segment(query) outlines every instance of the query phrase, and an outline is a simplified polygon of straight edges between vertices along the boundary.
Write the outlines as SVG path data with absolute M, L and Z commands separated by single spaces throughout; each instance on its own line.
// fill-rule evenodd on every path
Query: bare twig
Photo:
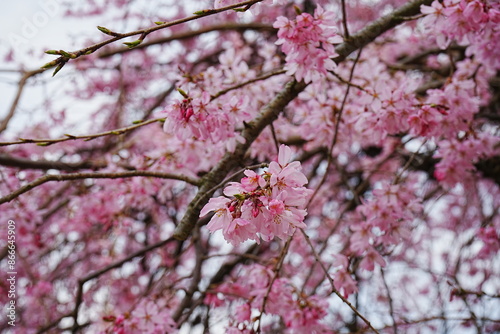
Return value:
M 347 19 L 346 8 L 345 0 L 341 0 L 342 10 L 342 20 L 344 31 L 345 38 L 349 38 L 350 35 L 349 34 L 347 23 Z
M 245 10 L 249 8 L 253 5 L 264 0 L 249 0 L 216 9 L 206 9 L 195 12 L 195 15 L 168 22 L 159 22 L 156 26 L 125 33 L 115 33 L 103 27 L 99 27 L 99 30 L 104 33 L 113 37 L 109 39 L 81 49 L 76 51 L 70 52 L 51 50 L 46 52 L 50 54 L 60 55 L 60 57 L 46 64 L 42 68 L 43 70 L 56 67 L 54 75 L 68 62 L 73 59 L 76 59 L 82 56 L 88 55 L 96 51 L 106 45 L 110 44 L 128 37 L 139 35 L 139 39 L 133 42 L 124 43 L 131 48 L 136 47 L 141 44 L 144 39 L 152 32 L 198 19 L 204 17 L 216 14 L 233 9 L 244 7 Z
M 346 91 L 340 108 L 337 112 L 335 122 L 334 135 L 333 135 L 331 144 L 329 148 L 329 152 L 327 158 L 327 165 L 326 170 L 324 174 L 314 192 L 310 198 L 308 204 L 309 205 L 318 193 L 321 187 L 324 183 L 328 175 L 328 171 L 332 163 L 333 157 L 333 150 L 337 142 L 340 125 L 341 120 L 343 112 L 350 90 L 351 85 L 347 85 Z M 361 50 L 360 50 L 352 66 L 348 82 L 351 82 L 353 77 L 355 68 L 357 64 L 361 54 Z
M 82 161 L 74 163 L 68 163 L 59 161 L 39 160 L 34 160 L 6 155 L 7 154 L 0 154 L 0 165 L 17 168 L 28 169 L 34 169 L 45 170 L 54 169 L 68 171 L 74 171 L 80 169 L 98 169 L 106 167 L 107 163 L 103 160 L 99 161 L 97 160 L 93 161 L 93 160 Z
M 262 75 L 260 76 L 235 85 L 222 90 L 211 96 L 211 100 L 213 100 L 233 90 L 235 90 L 243 87 L 249 84 L 253 83 L 270 78 L 270 77 L 286 73 L 286 70 L 281 69 L 279 70 L 273 71 Z
M 380 268 L 381 276 L 382 280 L 387 293 L 387 295 L 389 306 L 389 312 L 393 322 L 393 332 L 394 334 L 398 334 L 398 328 L 394 312 L 394 305 L 391 293 L 385 277 L 385 273 L 383 268 L 382 267 Z
M 104 50 L 98 54 L 99 58 L 105 58 L 137 49 L 142 49 L 152 45 L 163 44 L 173 41 L 177 41 L 192 38 L 207 33 L 215 31 L 242 31 L 246 30 L 267 31 L 273 32 L 277 30 L 270 25 L 257 22 L 242 23 L 228 22 L 229 23 L 217 24 L 201 28 L 200 29 L 187 31 L 174 34 L 170 36 L 153 39 L 147 42 L 143 42 L 133 49 L 127 48 L 121 48 L 109 50 Z
M 45 71 L 42 69 L 39 69 L 27 72 L 23 74 L 18 84 L 18 89 L 14 100 L 11 105 L 9 112 L 5 118 L 0 122 L 0 133 L 4 131 L 8 126 L 8 124 L 14 115 L 21 97 L 23 91 L 27 81 L 31 77 L 35 76 Z
M 255 321 L 258 321 L 258 325 L 257 328 L 256 333 L 261 333 L 261 318 L 265 311 L 266 304 L 272 289 L 273 284 L 278 277 L 280 272 L 291 243 L 293 238 L 292 234 L 287 240 L 280 254 L 277 262 L 273 270 L 274 274 L 270 281 L 266 292 L 263 298 L 261 307 L 260 312 Z

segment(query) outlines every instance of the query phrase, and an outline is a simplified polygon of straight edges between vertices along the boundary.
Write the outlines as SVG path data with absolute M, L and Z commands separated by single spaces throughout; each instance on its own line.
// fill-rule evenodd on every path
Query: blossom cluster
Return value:
M 201 217 L 212 211 L 216 212 L 206 227 L 212 232 L 222 229 L 223 237 L 234 246 L 249 239 L 260 242 L 260 238 L 267 241 L 277 237 L 283 239 L 293 234 L 296 228 L 303 228 L 307 226 L 303 222 L 306 215 L 305 207 L 307 203 L 307 199 L 312 191 L 303 186 L 309 181 L 301 171 L 301 166 L 299 161 L 290 162 L 292 151 L 288 146 L 281 145 L 279 149 L 278 160 L 270 163 L 268 170 L 260 175 L 251 170 L 247 170 L 243 173 L 247 176 L 239 182 L 231 182 L 224 190 L 224 194 L 232 198 L 220 196 L 209 201 L 200 212 Z
M 494 152 L 493 147 L 499 142 L 494 137 L 487 135 L 477 135 L 459 139 L 441 140 L 438 151 L 433 156 L 442 159 L 435 165 L 434 177 L 444 185 L 452 188 L 457 183 L 470 181 L 473 176 L 472 172 L 476 170 L 475 164 L 482 158 L 492 156 Z
M 500 66 L 498 51 L 500 36 L 500 29 L 497 28 L 500 21 L 500 5 L 496 2 L 486 2 L 477 0 L 467 1 L 446 0 L 444 1 L 435 1 L 429 6 L 421 5 L 421 12 L 427 16 L 422 21 L 422 26 L 426 32 L 432 32 L 435 36 L 437 44 L 443 49 L 449 46 L 454 40 L 461 44 L 471 43 L 467 50 L 469 54 L 475 54 L 479 61 L 497 68 Z
M 164 124 L 164 131 L 168 133 L 175 133 L 179 139 L 186 139 L 192 137 L 198 138 L 202 140 L 210 139 L 217 142 L 221 137 L 228 138 L 230 133 L 234 132 L 230 128 L 230 123 L 224 115 L 224 113 L 220 113 L 215 106 L 209 105 L 210 101 L 210 94 L 202 91 L 201 96 L 193 98 L 185 96 L 184 99 L 175 101 L 167 110 L 167 118 Z
M 166 305 L 158 304 L 152 301 L 141 301 L 134 311 L 116 316 L 104 316 L 103 318 L 104 322 L 113 324 L 103 333 L 125 334 L 132 333 L 177 333 L 176 322 L 172 319 L 169 308 Z
M 251 318 L 252 310 L 262 311 L 263 299 L 267 296 L 264 313 L 281 317 L 286 327 L 298 333 L 303 333 L 307 330 L 326 330 L 320 321 L 326 316 L 327 301 L 320 296 L 316 295 L 309 296 L 297 289 L 289 279 L 284 276 L 271 281 L 274 274 L 272 270 L 260 265 L 252 265 L 245 268 L 235 282 L 223 283 L 205 297 L 204 303 L 216 307 L 221 307 L 228 302 L 238 306 L 230 308 L 232 314 L 227 333 L 251 333 L 253 322 Z M 272 289 L 268 288 L 272 282 Z M 223 296 L 222 300 L 217 296 Z M 242 330 L 238 328 L 247 328 Z
M 376 264 L 382 267 L 386 267 L 386 262 L 380 253 L 385 249 L 390 249 L 411 237 L 409 225 L 422 210 L 422 206 L 411 187 L 411 181 L 406 181 L 410 184 L 392 184 L 384 182 L 372 192 L 373 197 L 357 207 L 356 213 L 360 215 L 353 220 L 359 220 L 349 227 L 353 233 L 350 237 L 349 251 L 355 256 L 360 257 L 359 268 L 369 271 L 373 271 Z M 336 275 L 337 280 L 336 287 L 343 290 L 346 296 L 357 290 L 347 273 L 348 264 L 347 259 L 337 254 L 337 264 L 341 267 Z
M 292 20 L 282 16 L 277 18 L 273 26 L 279 29 L 278 34 L 279 40 L 275 43 L 282 46 L 282 50 L 286 55 L 286 63 L 285 67 L 288 75 L 295 75 L 295 78 L 299 81 L 303 80 L 307 83 L 318 80 L 336 67 L 335 62 L 331 59 L 339 55 L 335 51 L 334 44 L 342 44 L 343 38 L 337 34 L 337 29 L 333 27 L 334 21 L 334 12 L 327 11 L 318 5 L 313 16 L 307 13 L 302 13 Z

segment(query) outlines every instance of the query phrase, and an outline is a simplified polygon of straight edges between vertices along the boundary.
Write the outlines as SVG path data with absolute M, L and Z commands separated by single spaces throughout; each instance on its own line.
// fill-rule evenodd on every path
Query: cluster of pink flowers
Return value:
M 355 210 L 361 216 L 355 219 L 361 219 L 358 223 L 351 224 L 350 228 L 353 232 L 350 238 L 350 246 L 349 248 L 353 255 L 358 256 L 362 258 L 359 265 L 360 268 L 369 271 L 373 271 L 376 263 L 382 267 L 386 267 L 386 262 L 380 253 L 380 249 L 386 249 L 398 244 L 404 240 L 410 238 L 411 233 L 408 225 L 422 209 L 422 206 L 412 190 L 402 185 L 383 182 L 380 187 L 372 191 L 373 198 L 366 201 Z M 345 269 L 348 267 L 344 261 L 340 261 L 341 269 Z M 345 291 L 354 291 L 352 287 L 346 287 Z M 351 286 L 351 281 L 343 279 Z
M 254 320 L 251 319 L 252 310 L 262 311 L 263 299 L 267 296 L 264 313 L 271 315 L 277 315 L 281 317 L 286 327 L 298 332 L 302 333 L 306 330 L 316 330 L 320 332 L 326 328 L 320 322 L 326 315 L 328 304 L 326 300 L 317 295 L 308 296 L 295 287 L 289 278 L 281 277 L 273 281 L 270 291 L 269 285 L 274 274 L 272 270 L 266 267 L 255 264 L 245 268 L 235 282 L 224 283 L 206 295 L 204 302 L 213 307 L 223 307 L 227 302 L 237 306 L 232 308 L 232 314 L 227 333 L 253 333 L 245 330 L 252 328 Z M 217 292 L 224 296 L 223 301 L 217 297 Z M 245 328 L 239 331 L 234 331 L 235 328 Z
M 498 51 L 500 36 L 500 30 L 498 26 L 500 22 L 500 5 L 496 2 L 486 2 L 478 0 L 467 1 L 463 0 L 447 0 L 443 1 L 435 1 L 429 6 L 421 5 L 421 12 L 427 15 L 422 21 L 425 32 L 431 32 L 434 36 L 438 45 L 443 49 L 450 45 L 452 41 L 456 41 L 460 44 L 465 44 L 470 43 L 468 52 L 476 54 L 480 61 L 496 67 L 500 66 L 500 61 L 498 55 Z
M 366 92 L 360 93 L 357 103 L 368 110 L 359 114 L 355 124 L 355 128 L 358 132 L 368 136 L 376 142 L 382 139 L 385 139 L 388 134 L 394 134 L 399 133 L 408 129 L 408 118 L 412 110 L 412 106 L 415 102 L 414 94 L 411 91 L 413 88 L 411 81 L 404 81 L 396 82 L 380 79 L 375 81 L 373 87 L 367 87 Z M 375 67 L 380 64 L 372 60 L 371 65 Z
M 103 321 L 114 324 L 103 333 L 126 334 L 139 333 L 148 333 L 152 334 L 157 333 L 174 333 L 178 332 L 176 322 L 172 319 L 169 308 L 163 303 L 158 304 L 152 301 L 144 301 L 137 305 L 136 309 L 130 313 L 122 314 L 118 316 L 107 316 L 103 317 Z
M 439 143 L 439 148 L 437 152 L 434 156 L 442 160 L 436 164 L 435 168 L 434 177 L 444 185 L 451 187 L 458 183 L 463 183 L 471 180 L 472 174 L 477 168 L 473 165 L 483 158 L 494 155 L 494 148 L 498 140 L 492 136 L 484 135 L 480 136 L 475 137 L 472 136 L 460 139 L 456 139 L 444 140 Z
M 303 13 L 297 16 L 294 21 L 282 16 L 277 18 L 273 26 L 279 29 L 278 34 L 279 39 L 276 43 L 282 46 L 283 52 L 287 55 L 285 68 L 288 75 L 295 75 L 295 78 L 299 81 L 303 80 L 307 83 L 318 80 L 336 67 L 335 62 L 331 59 L 339 55 L 335 51 L 334 44 L 342 44 L 343 38 L 337 34 L 337 29 L 333 27 L 334 21 L 334 13 L 330 11 L 325 11 L 322 7 L 318 5 L 313 16 L 307 13 Z
M 167 117 L 164 126 L 164 131 L 168 133 L 175 133 L 180 139 L 184 139 L 192 137 L 203 139 L 209 139 L 216 126 L 215 121 L 207 107 L 210 101 L 210 96 L 207 92 L 203 92 L 201 96 L 197 98 L 184 97 L 184 99 L 175 101 L 170 107 L 166 109 Z
M 308 197 L 312 191 L 303 186 L 309 181 L 302 172 L 300 162 L 290 162 L 293 151 L 287 146 L 281 145 L 279 149 L 278 161 L 271 162 L 268 169 L 260 175 L 251 170 L 244 171 L 246 177 L 242 179 L 241 183 L 231 182 L 224 190 L 224 194 L 232 198 L 222 197 L 212 198 L 201 211 L 200 216 L 204 216 L 211 211 L 216 212 L 207 226 L 211 233 L 221 229 L 225 239 L 233 245 L 237 245 L 249 239 L 259 242 L 261 238 L 268 241 L 276 237 L 283 239 L 293 234 L 296 228 L 303 228 L 307 226 L 303 222 L 307 212 L 305 208 Z
M 174 134 L 179 139 L 183 141 L 193 139 L 215 143 L 220 142 L 226 142 L 230 151 L 234 145 L 235 141 L 242 141 L 241 136 L 234 132 L 235 124 L 242 119 L 246 119 L 245 109 L 249 103 L 242 97 L 233 97 L 229 102 L 222 106 L 211 102 L 211 95 L 206 91 L 199 91 L 195 90 L 192 95 L 200 95 L 197 97 L 191 97 L 186 95 L 182 100 L 177 100 L 165 110 L 167 114 L 164 126 L 165 133 Z M 229 138 L 234 140 L 228 142 Z

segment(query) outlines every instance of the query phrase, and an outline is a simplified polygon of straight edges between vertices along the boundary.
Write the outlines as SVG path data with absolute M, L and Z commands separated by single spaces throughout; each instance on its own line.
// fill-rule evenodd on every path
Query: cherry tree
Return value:
M 500 333 L 500 4 L 493 0 L 376 0 L 372 1 L 282 0 L 150 1 L 88 0 L 77 2 L 59 2 L 65 17 L 98 19 L 102 22 L 94 34 L 74 39 L 75 50 L 59 50 L 57 39 L 45 50 L 34 49 L 30 65 L 17 61 L 15 45 L 3 55 L 6 65 L 17 73 L 17 92 L 0 116 L 0 228 L 2 330 L 23 333 Z M 30 92 L 42 87 L 42 103 L 30 103 Z M 6 315 L 11 304 L 15 305 L 14 320 Z M 14 297 L 11 293 L 11 272 L 15 272 Z

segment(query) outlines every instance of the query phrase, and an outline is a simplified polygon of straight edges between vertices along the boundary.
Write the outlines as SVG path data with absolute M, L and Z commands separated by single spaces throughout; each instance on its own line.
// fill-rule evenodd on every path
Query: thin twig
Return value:
M 268 24 L 256 22 L 241 23 L 231 22 L 218 24 L 205 27 L 199 29 L 186 31 L 174 34 L 170 36 L 153 39 L 147 42 L 143 42 L 133 49 L 127 48 L 120 48 L 109 50 L 104 50 L 98 54 L 98 58 L 104 58 L 138 49 L 142 49 L 153 45 L 169 43 L 169 42 L 187 39 L 199 36 L 206 33 L 217 31 L 236 31 L 253 30 L 257 31 L 261 30 L 266 31 L 275 32 L 277 29 Z
M 211 96 L 211 100 L 213 100 L 233 90 L 235 90 L 243 87 L 249 84 L 253 83 L 270 78 L 270 77 L 286 73 L 286 70 L 280 69 L 278 70 L 267 73 L 255 78 L 250 79 L 246 81 L 227 88 L 222 90 Z
M 346 7 L 345 0 L 341 0 L 342 10 L 342 20 L 344 31 L 345 38 L 348 39 L 349 37 L 349 33 L 347 24 L 347 20 Z
M 308 204 L 309 205 L 318 193 L 320 189 L 326 180 L 333 158 L 333 150 L 337 142 L 341 119 L 350 90 L 351 85 L 347 85 L 347 86 L 341 106 L 336 115 L 334 134 L 332 140 L 327 158 L 327 165 L 326 170 L 314 192 L 310 198 Z M 360 58 L 361 54 L 361 49 L 358 53 L 356 58 L 351 69 L 348 82 L 351 82 L 353 78 L 355 68 Z
M 14 115 L 16 110 L 27 81 L 30 78 L 44 72 L 43 68 L 27 72 L 23 74 L 18 84 L 18 89 L 16 95 L 7 115 L 0 123 L 0 133 L 4 131 L 8 126 L 8 124 Z
M 37 334 L 43 333 L 58 325 L 63 318 L 72 317 L 74 320 L 74 324 L 71 330 L 75 330 L 85 325 L 78 325 L 77 319 L 79 308 L 83 300 L 83 287 L 85 283 L 100 276 L 109 271 L 120 267 L 124 264 L 134 259 L 134 258 L 142 256 L 150 251 L 163 246 L 170 242 L 175 241 L 173 238 L 168 238 L 151 245 L 140 250 L 132 254 L 121 260 L 111 264 L 82 278 L 78 282 L 78 286 L 76 296 L 75 305 L 74 310 L 70 312 L 61 316 L 38 330 Z
M 261 306 L 260 313 L 254 321 L 258 321 L 258 325 L 256 330 L 256 334 L 261 332 L 261 320 L 262 316 L 265 311 L 266 304 L 272 289 L 273 284 L 278 277 L 280 272 L 286 256 L 288 252 L 291 242 L 293 238 L 292 234 L 287 240 L 280 254 L 277 262 L 274 268 L 274 274 L 270 282 L 265 295 L 264 295 Z
M 0 154 L 0 165 L 5 166 L 17 168 L 28 169 L 34 169 L 45 170 L 54 169 L 68 171 L 74 171 L 80 169 L 98 169 L 106 167 L 108 164 L 103 160 L 90 160 L 82 161 L 74 163 L 58 161 L 43 160 L 34 160 L 12 156 L 4 154 Z
M 330 283 L 333 293 L 337 295 L 344 303 L 348 305 L 355 314 L 362 319 L 373 332 L 379 334 L 378 330 L 373 327 L 368 319 L 361 314 L 352 303 L 349 302 L 335 287 L 333 279 L 328 272 L 327 268 L 325 267 L 318 254 L 315 250 L 311 242 L 309 237 L 302 228 L 300 230 L 309 246 L 310 246 L 312 252 L 316 260 L 320 265 Z
M 158 122 L 164 121 L 166 118 L 157 118 L 144 121 L 139 121 L 139 123 L 126 127 L 107 131 L 95 134 L 85 135 L 76 135 L 66 134 L 65 137 L 54 139 L 35 139 L 21 138 L 17 141 L 7 142 L 0 142 L 0 146 L 6 146 L 10 145 L 23 144 L 34 143 L 40 146 L 47 146 L 51 145 L 55 143 L 63 142 L 71 140 L 75 140 L 82 139 L 88 141 L 101 137 L 112 135 L 120 135 L 143 126 Z
M 393 301 L 389 287 L 386 280 L 385 275 L 384 269 L 380 266 L 380 270 L 383 283 L 387 293 L 387 295 L 389 306 L 389 312 L 393 322 L 393 330 L 394 334 L 398 334 L 398 329 L 396 320 L 394 312 L 394 308 Z
M 110 44 L 128 37 L 140 35 L 139 39 L 137 41 L 126 44 L 131 48 L 140 45 L 147 35 L 156 31 L 191 21 L 204 17 L 230 10 L 243 7 L 246 9 L 259 2 L 264 0 L 249 0 L 216 9 L 206 9 L 195 12 L 195 15 L 168 22 L 163 22 L 152 27 L 138 30 L 126 33 L 114 33 L 105 28 L 101 27 L 98 29 L 102 32 L 114 36 L 114 37 L 76 51 L 70 52 L 51 50 L 55 54 L 61 54 L 60 57 L 46 64 L 42 68 L 45 70 L 57 66 L 54 75 L 69 61 L 92 53 L 106 45 Z

